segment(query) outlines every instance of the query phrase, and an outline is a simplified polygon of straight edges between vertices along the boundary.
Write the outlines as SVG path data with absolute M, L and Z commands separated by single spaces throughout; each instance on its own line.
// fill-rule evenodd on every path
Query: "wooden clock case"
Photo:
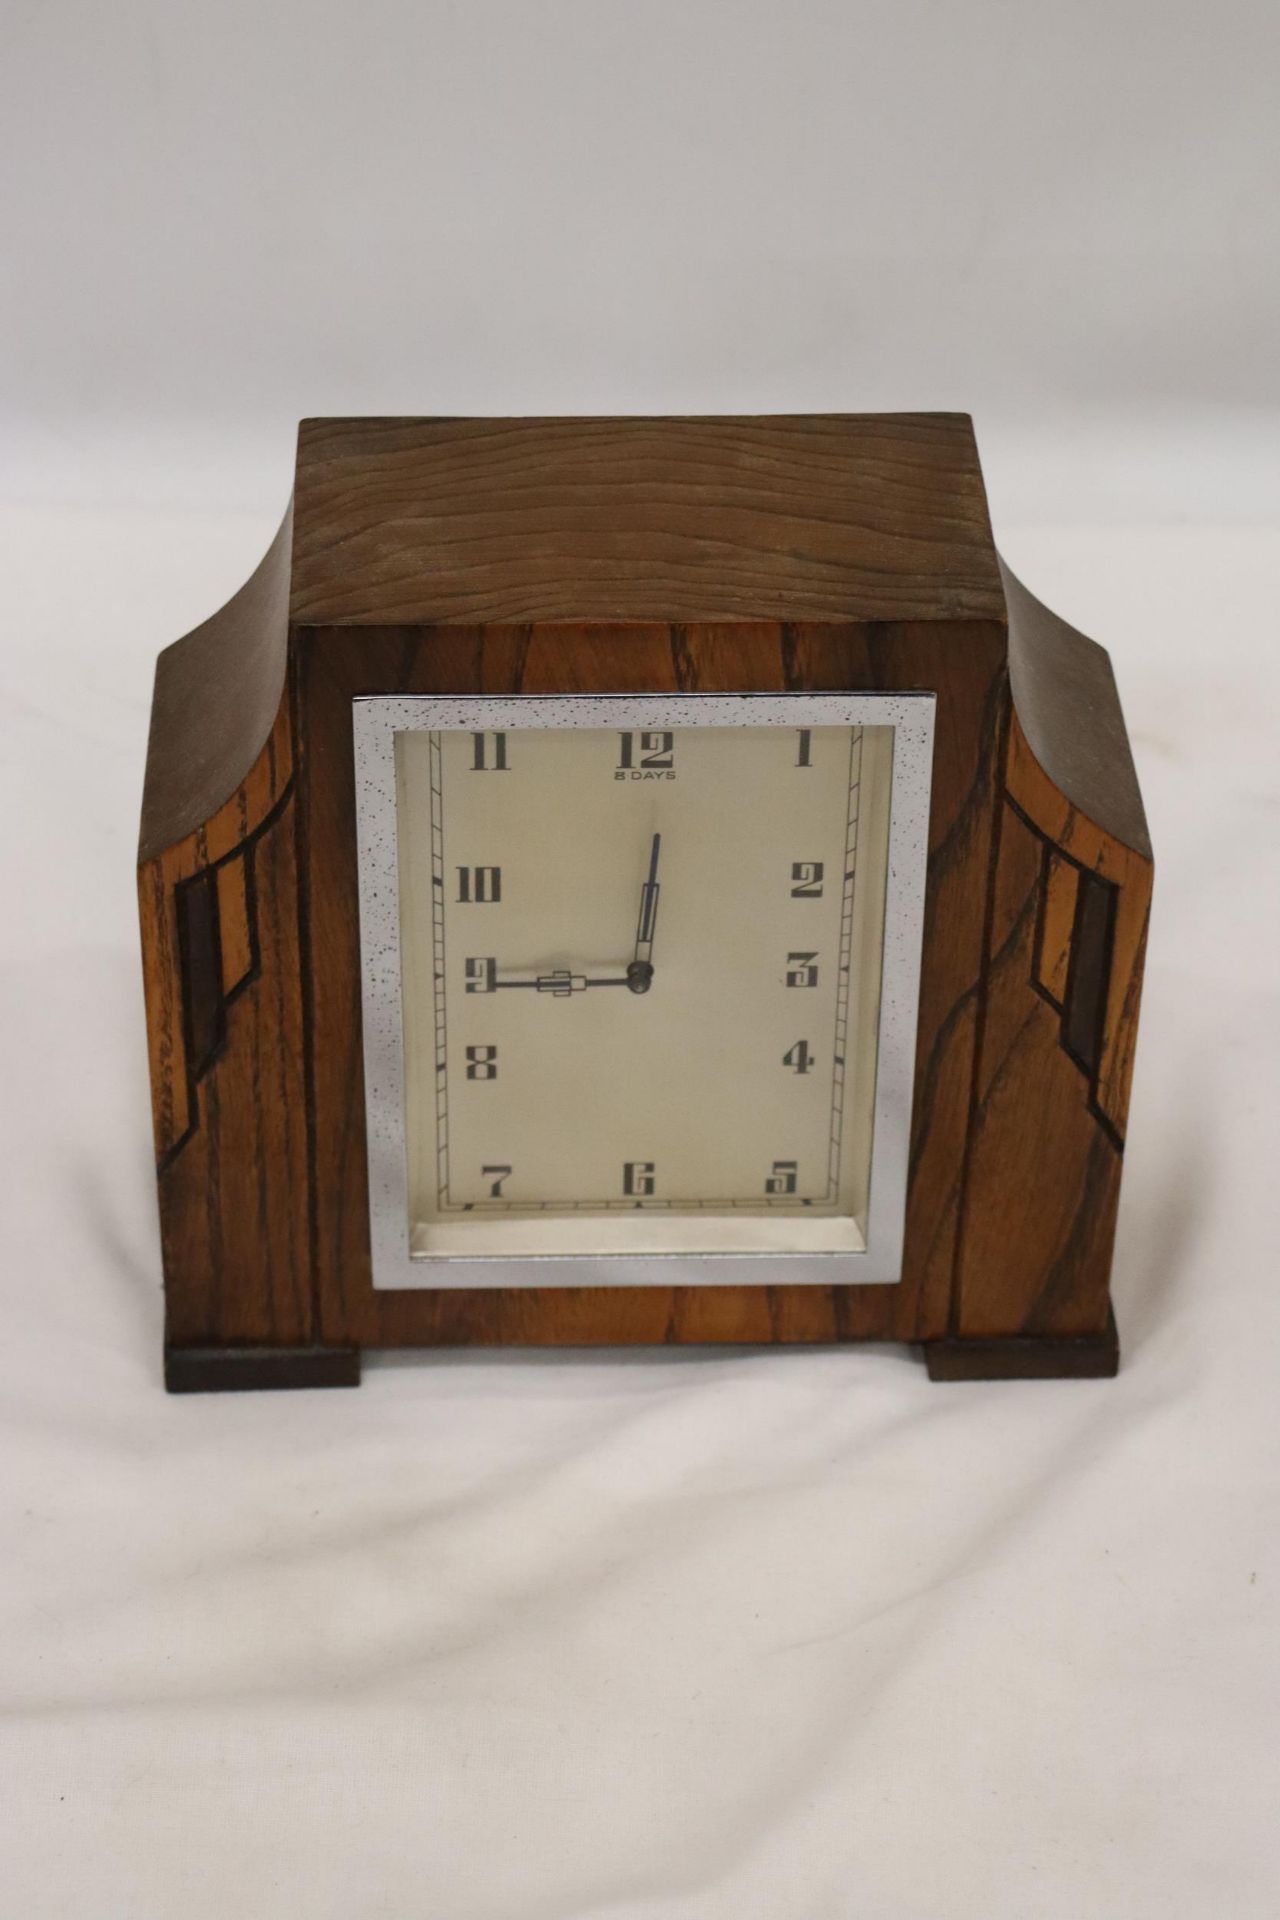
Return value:
M 294 503 L 265 560 L 229 605 L 158 659 L 138 870 L 166 1302 L 166 1382 L 172 1390 L 355 1383 L 364 1346 L 920 1341 L 934 1379 L 1111 1374 L 1118 1362 L 1109 1283 L 1152 876 L 1143 809 L 1107 654 L 1034 601 L 997 559 L 970 419 L 929 415 L 690 419 L 310 420 L 300 427 Z M 904 1264 L 898 1284 L 376 1291 L 372 1285 L 365 1150 L 351 700 L 370 693 L 512 694 L 895 690 L 936 692 L 936 735 Z

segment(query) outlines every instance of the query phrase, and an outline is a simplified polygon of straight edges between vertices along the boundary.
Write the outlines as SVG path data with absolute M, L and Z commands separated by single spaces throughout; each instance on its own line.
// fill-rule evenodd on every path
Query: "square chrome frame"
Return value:
M 365 1093 L 373 1282 L 376 1289 L 507 1288 L 528 1286 L 890 1284 L 900 1280 L 915 1059 L 936 695 L 920 693 L 519 696 L 385 695 L 358 697 L 353 701 Z M 892 726 L 894 734 L 876 1080 L 865 1252 L 483 1256 L 411 1255 L 405 1113 L 395 735 L 408 731 L 516 731 L 529 728 L 670 729 L 737 726 Z

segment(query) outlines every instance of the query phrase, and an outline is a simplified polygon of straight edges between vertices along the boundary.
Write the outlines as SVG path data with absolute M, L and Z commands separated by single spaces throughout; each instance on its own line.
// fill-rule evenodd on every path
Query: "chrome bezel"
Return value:
M 901 1277 L 928 843 L 935 695 L 919 694 L 818 694 L 515 696 L 375 695 L 353 701 L 365 1093 L 373 1283 L 377 1289 L 510 1288 L 523 1286 L 893 1284 Z M 888 858 L 873 1135 L 865 1252 L 842 1252 L 484 1256 L 411 1254 L 405 1128 L 395 736 L 402 731 L 479 731 L 548 728 L 672 729 L 734 726 L 891 726 L 894 730 Z

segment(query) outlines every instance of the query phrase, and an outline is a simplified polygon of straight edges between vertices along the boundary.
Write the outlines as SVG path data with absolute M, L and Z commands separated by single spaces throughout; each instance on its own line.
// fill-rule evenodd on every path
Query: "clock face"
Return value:
M 409 1247 L 412 1255 L 492 1256 L 863 1251 L 873 1140 L 894 729 L 884 725 L 671 725 L 401 729 L 394 738 Z
M 364 1089 L 373 1284 L 377 1288 L 893 1283 L 901 1275 L 929 817 L 934 695 L 918 693 L 792 695 L 360 696 L 353 701 Z

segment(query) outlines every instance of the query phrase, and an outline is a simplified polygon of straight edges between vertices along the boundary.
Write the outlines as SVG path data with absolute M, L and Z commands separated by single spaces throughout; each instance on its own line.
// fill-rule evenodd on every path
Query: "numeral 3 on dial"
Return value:
M 791 988 L 812 988 L 818 985 L 817 952 L 788 952 L 787 960 L 786 987 Z

